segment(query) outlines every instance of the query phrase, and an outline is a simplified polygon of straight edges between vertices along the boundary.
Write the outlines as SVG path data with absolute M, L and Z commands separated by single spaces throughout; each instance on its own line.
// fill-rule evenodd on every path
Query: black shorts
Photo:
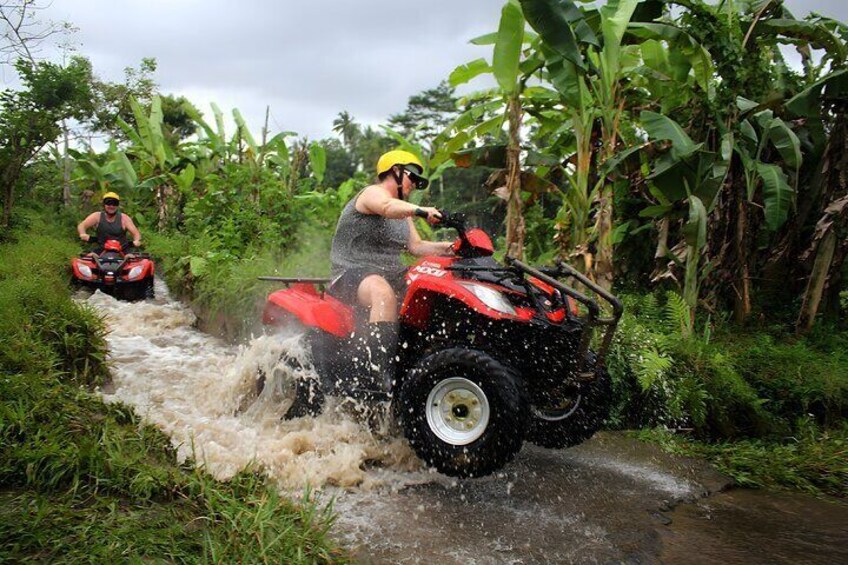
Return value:
M 384 278 L 395 291 L 396 295 L 401 296 L 406 289 L 405 278 L 406 270 L 404 269 L 393 273 L 389 273 L 370 268 L 353 268 L 346 270 L 333 281 L 327 290 L 329 294 L 344 303 L 353 305 L 357 304 L 357 297 L 358 287 L 365 278 L 371 275 L 378 275 Z

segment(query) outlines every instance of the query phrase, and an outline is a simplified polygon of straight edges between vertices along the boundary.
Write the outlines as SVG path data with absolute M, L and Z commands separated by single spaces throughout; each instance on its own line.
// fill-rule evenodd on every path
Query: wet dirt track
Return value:
M 109 337 L 115 379 L 103 398 L 127 403 L 170 435 L 181 457 L 197 457 L 215 477 L 225 478 L 254 463 L 284 490 L 299 496 L 305 480 L 322 489 L 323 500 L 333 500 L 338 517 L 333 533 L 361 563 L 517 564 L 566 563 L 848 563 L 848 506 L 819 501 L 806 496 L 727 489 L 728 481 L 705 463 L 677 458 L 618 433 L 602 433 L 577 448 L 555 451 L 528 446 L 501 472 L 483 479 L 456 480 L 424 470 L 404 442 L 390 435 L 373 434 L 338 413 L 283 423 L 278 419 L 285 409 L 271 394 L 255 399 L 245 412 L 238 412 L 258 365 L 273 375 L 281 344 L 262 337 L 245 348 L 230 347 L 194 329 L 192 314 L 170 297 L 161 281 L 157 281 L 157 300 L 133 304 L 120 303 L 99 293 L 84 299 L 105 315 L 112 332 Z
M 520 564 L 577 563 L 848 563 L 848 506 L 796 494 L 730 489 L 728 480 L 705 463 L 671 456 L 620 434 L 602 432 L 586 444 L 561 452 L 525 446 L 518 458 L 499 475 L 482 479 L 422 484 L 381 496 L 347 493 L 337 503 L 342 540 L 354 547 L 356 560 L 363 563 Z

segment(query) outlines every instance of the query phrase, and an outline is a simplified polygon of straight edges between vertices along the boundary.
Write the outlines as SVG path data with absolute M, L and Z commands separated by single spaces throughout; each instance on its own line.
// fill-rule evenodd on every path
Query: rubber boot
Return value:
M 392 386 L 394 382 L 397 350 L 397 324 L 393 322 L 371 322 L 366 325 L 364 335 L 359 336 L 359 343 L 357 355 L 358 361 L 355 365 L 357 376 L 354 385 L 354 395 L 366 400 L 387 400 L 391 398 Z

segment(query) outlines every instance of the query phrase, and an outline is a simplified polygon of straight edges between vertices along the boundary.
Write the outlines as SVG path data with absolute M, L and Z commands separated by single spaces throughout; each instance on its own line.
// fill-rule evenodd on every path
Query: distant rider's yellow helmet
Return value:
M 108 192 L 103 195 L 102 201 L 104 201 L 104 202 L 108 199 L 112 199 L 116 200 L 120 202 L 120 198 L 118 194 L 114 192 Z
M 424 170 L 424 166 L 417 156 L 407 151 L 399 150 L 394 150 L 383 154 L 379 159 L 377 165 L 377 172 L 378 178 L 382 178 L 396 165 L 409 172 L 417 188 L 422 189 L 428 187 L 429 181 L 423 176 Z

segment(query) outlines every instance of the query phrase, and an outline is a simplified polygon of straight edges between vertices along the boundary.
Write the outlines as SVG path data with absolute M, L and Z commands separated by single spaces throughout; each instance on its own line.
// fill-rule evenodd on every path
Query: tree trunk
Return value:
M 796 332 L 806 332 L 812 328 L 817 314 L 822 307 L 831 313 L 839 313 L 838 295 L 841 270 L 848 251 L 848 238 L 844 235 L 848 229 L 848 119 L 843 108 L 836 108 L 837 117 L 821 161 L 821 190 L 826 199 L 827 205 L 816 227 L 810 246 L 801 257 L 801 265 L 813 259 L 813 265 L 809 276 L 796 326 Z
M 507 172 L 506 187 L 508 192 L 506 241 L 507 255 L 514 258 L 523 259 L 523 250 L 525 235 L 525 225 L 522 208 L 520 173 L 520 129 L 522 117 L 522 110 L 517 93 L 509 101 L 508 107 L 509 125 L 509 143 L 507 149 Z
M 804 296 L 799 317 L 796 323 L 796 332 L 806 332 L 812 329 L 825 287 L 828 281 L 828 275 L 835 251 L 837 238 L 833 230 L 828 230 L 819 244 L 813 269 L 808 281 L 807 289 Z
M 158 228 L 160 232 L 164 230 L 167 225 L 168 208 L 167 201 L 168 191 L 168 186 L 163 184 L 157 187 L 156 196 L 158 211 Z
M 2 220 L 2 228 L 7 229 L 9 228 L 14 197 L 14 189 L 24 163 L 27 159 L 13 158 L 2 172 L 0 176 L 0 184 L 3 188 L 4 198 Z
M 612 235 L 613 223 L 612 186 L 605 183 L 599 191 L 597 220 L 595 228 L 597 235 L 597 250 L 594 268 L 594 279 L 603 288 L 609 291 L 612 287 L 613 277 L 613 256 Z
M 71 169 L 71 165 L 68 152 L 69 148 L 69 134 L 65 120 L 63 121 L 62 126 L 64 142 L 63 165 L 63 203 L 66 208 L 70 207 L 71 203 L 71 186 L 70 181 Z
M 739 324 L 743 324 L 751 312 L 750 291 L 750 279 L 749 258 L 747 246 L 748 242 L 746 238 L 751 237 L 747 232 L 746 202 L 743 195 L 737 190 L 735 194 L 737 208 L 736 213 L 735 247 L 738 265 L 737 270 L 737 277 L 734 285 L 736 291 L 734 303 L 734 309 L 735 321 Z

